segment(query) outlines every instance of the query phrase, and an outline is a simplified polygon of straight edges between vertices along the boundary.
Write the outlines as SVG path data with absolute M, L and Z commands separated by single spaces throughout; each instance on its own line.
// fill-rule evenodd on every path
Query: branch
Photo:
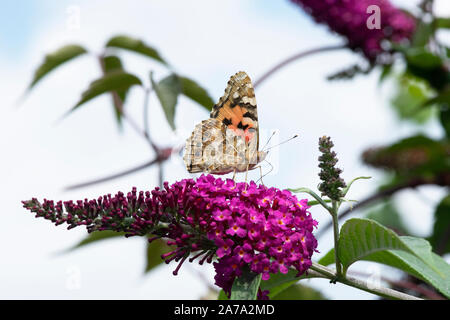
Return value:
M 330 280 L 339 282 L 365 291 L 385 298 L 400 300 L 423 300 L 423 299 L 410 295 L 389 288 L 381 287 L 377 287 L 373 288 L 369 286 L 366 282 L 352 277 L 347 276 L 343 277 L 343 276 L 338 277 L 334 271 L 335 270 L 330 269 L 315 262 L 313 264 L 310 269 L 317 272 L 321 274 Z
M 163 162 L 159 162 L 158 165 L 158 186 L 161 188 L 163 188 L 164 177 Z
M 420 294 L 421 294 L 427 298 L 437 300 L 445 300 L 445 298 L 439 294 L 434 291 L 422 286 L 410 281 L 404 280 L 394 280 L 387 278 L 383 276 L 380 276 L 380 280 L 381 280 L 391 285 L 391 286 L 403 288 L 408 290 L 412 290 Z M 351 274 L 368 277 L 371 275 L 366 273 L 357 271 L 352 271 Z
M 387 282 L 393 286 L 401 287 L 410 290 L 412 290 L 420 294 L 421 294 L 427 298 L 435 300 L 446 300 L 444 297 L 437 293 L 432 290 L 426 288 L 406 280 L 393 280 L 382 277 L 383 280 Z
M 149 124 L 148 117 L 148 113 L 149 105 L 150 95 L 152 91 L 152 88 L 146 88 L 144 92 L 144 100 L 143 113 L 144 131 L 143 131 L 146 138 L 152 147 L 154 151 L 158 151 L 159 150 L 155 143 L 153 141 L 150 136 Z
M 319 53 L 336 50 L 345 49 L 348 47 L 342 44 L 340 45 L 327 46 L 300 52 L 280 62 L 267 71 L 260 77 L 255 81 L 253 83 L 254 89 L 258 86 L 269 77 L 276 72 L 285 66 L 297 60 L 307 56 Z
M 157 157 L 145 163 L 138 166 L 106 177 L 87 182 L 69 186 L 64 189 L 64 190 L 68 191 L 104 182 L 125 176 L 138 171 L 149 167 L 157 163 L 161 165 L 165 161 L 169 158 L 172 154 L 180 152 L 184 146 L 180 147 L 172 148 L 171 147 L 160 149 L 158 151 Z M 162 166 L 159 171 L 159 181 L 162 186 L 163 175 Z
M 160 162 L 161 161 L 157 158 L 154 159 L 138 166 L 106 177 L 86 182 L 69 186 L 65 188 L 66 191 L 80 188 L 85 187 L 96 184 L 108 181 L 125 176 L 127 175 L 138 171 L 149 167 L 156 163 Z

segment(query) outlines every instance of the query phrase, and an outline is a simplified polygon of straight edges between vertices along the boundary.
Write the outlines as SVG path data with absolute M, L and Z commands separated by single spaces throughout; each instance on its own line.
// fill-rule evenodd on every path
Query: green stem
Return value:
M 424 300 L 417 297 L 410 295 L 389 288 L 378 286 L 380 287 L 374 287 L 370 286 L 364 281 L 354 278 L 346 276 L 342 276 L 338 277 L 336 273 L 332 270 L 313 261 L 313 264 L 310 268 L 310 270 L 316 272 L 324 277 L 333 281 L 336 281 L 352 287 L 357 288 L 362 290 L 385 298 L 399 300 Z
M 337 201 L 332 201 L 332 213 L 331 211 L 332 217 L 334 236 L 334 241 L 336 269 L 336 276 L 339 277 L 342 275 L 341 265 L 339 255 L 339 233 L 338 212 L 338 205 Z
M 315 200 L 310 200 L 312 201 L 308 201 L 308 206 L 313 206 L 321 204 L 319 201 Z M 326 203 L 331 203 L 331 200 L 327 199 L 322 200 Z
M 325 209 L 331 213 L 332 213 L 332 208 L 330 208 L 324 200 L 313 191 L 311 189 L 303 187 L 295 189 L 287 189 L 290 191 L 294 193 L 302 193 L 300 192 L 306 193 L 310 195 L 315 198 L 318 203 L 322 205 Z
M 357 177 L 350 181 L 345 188 L 342 189 L 343 198 L 344 197 L 345 197 L 349 190 L 352 184 L 356 181 L 362 179 L 371 179 L 371 177 L 369 176 L 359 176 L 361 177 Z

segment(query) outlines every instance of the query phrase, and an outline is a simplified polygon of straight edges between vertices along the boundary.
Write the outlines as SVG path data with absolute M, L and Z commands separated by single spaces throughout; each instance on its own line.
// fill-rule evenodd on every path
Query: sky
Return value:
M 110 240 L 73 251 L 66 252 L 87 235 L 81 227 L 70 231 L 34 217 L 23 209 L 20 201 L 32 197 L 60 200 L 94 198 L 104 194 L 130 190 L 133 185 L 142 190 L 152 190 L 157 182 L 156 170 L 148 169 L 110 182 L 72 191 L 64 191 L 65 186 L 108 175 L 147 161 L 153 156 L 145 141 L 126 124 L 121 132 L 117 131 L 108 95 L 96 98 L 60 122 L 60 117 L 73 106 L 89 83 L 101 74 L 94 57 L 111 36 L 125 34 L 142 39 L 156 48 L 178 73 L 193 78 L 205 87 L 215 100 L 221 96 L 229 77 L 239 70 L 245 70 L 254 81 L 276 63 L 297 52 L 327 45 L 343 43 L 341 39 L 315 23 L 297 7 L 286 1 L 211 1 L 127 1 L 73 1 L 4 1 L 0 15 L 0 90 L 3 112 L 0 122 L 0 176 L 1 222 L 4 227 L 0 235 L 0 299 L 196 299 L 206 296 L 214 274 L 212 266 L 185 265 L 178 276 L 171 275 L 175 265 L 161 265 L 147 275 L 143 273 L 145 262 L 145 240 L 140 238 Z M 418 132 L 424 132 L 433 137 L 441 137 L 442 131 L 434 119 L 421 128 L 399 122 L 389 107 L 387 89 L 379 86 L 377 71 L 350 81 L 327 82 L 326 76 L 361 60 L 360 56 L 348 51 L 336 51 L 311 57 L 294 63 L 275 74 L 256 90 L 262 142 L 276 129 L 273 144 L 299 133 L 299 138 L 275 149 L 269 158 L 275 168 L 265 179 L 266 184 L 280 188 L 313 187 L 318 185 L 317 142 L 321 135 L 331 135 L 346 181 L 365 174 L 374 177 L 369 181 L 362 181 L 349 192 L 352 199 L 361 199 L 370 194 L 385 177 L 382 173 L 363 165 L 359 154 L 368 147 L 389 143 Z M 176 116 L 176 131 L 172 132 L 166 123 L 158 101 L 151 96 L 149 123 L 153 137 L 161 146 L 182 145 L 197 123 L 209 116 L 205 110 L 185 98 L 180 99 Z M 409 215 L 403 218 L 418 236 L 426 236 L 432 229 L 434 204 L 444 195 L 441 189 L 423 186 L 419 192 L 405 191 L 396 196 L 396 204 Z M 18 104 L 37 66 L 42 62 L 44 55 L 70 43 L 81 44 L 92 53 L 69 63 L 46 78 Z M 121 53 L 125 68 L 140 76 L 148 86 L 150 70 L 158 80 L 168 74 L 166 70 L 149 60 L 131 53 Z M 331 287 L 327 280 L 308 280 L 306 284 L 322 290 L 326 297 L 336 299 L 375 299 L 373 295 L 339 284 Z M 144 92 L 136 88 L 131 90 L 126 106 L 127 113 L 141 125 Z M 185 170 L 181 157 L 174 156 L 165 167 L 165 180 L 174 181 L 192 176 Z M 392 278 L 399 277 L 399 272 L 362 261 L 354 266 L 355 270 L 371 273 L 388 273 Z M 317 258 L 328 251 L 332 244 L 331 233 L 320 238 Z M 314 207 L 311 211 L 321 226 L 330 219 L 323 210 Z M 449 1 L 437 1 L 437 12 L 449 15 Z M 411 8 L 416 1 L 402 0 L 394 3 Z M 260 173 L 250 172 L 250 179 L 257 179 Z

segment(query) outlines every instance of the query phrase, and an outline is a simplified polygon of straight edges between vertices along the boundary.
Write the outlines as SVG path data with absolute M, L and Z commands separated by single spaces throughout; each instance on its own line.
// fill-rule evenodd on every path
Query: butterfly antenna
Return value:
M 262 180 L 262 178 L 263 178 L 272 172 L 274 168 L 273 166 L 268 160 L 264 159 L 265 163 L 266 162 L 270 165 L 271 169 L 266 173 L 259 178 L 259 179 L 255 182 L 258 183 L 258 181 Z
M 276 133 L 276 131 L 273 131 L 271 135 L 264 146 L 261 150 L 265 151 L 264 150 L 264 148 L 267 147 L 267 146 L 272 138 Z
M 270 147 L 265 151 L 267 151 L 273 148 L 281 145 L 294 139 L 298 137 L 297 133 L 296 135 L 295 135 L 292 137 L 276 145 Z

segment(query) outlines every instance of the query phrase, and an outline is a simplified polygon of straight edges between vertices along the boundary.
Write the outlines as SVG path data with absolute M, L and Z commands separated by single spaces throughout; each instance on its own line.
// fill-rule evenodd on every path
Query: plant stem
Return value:
M 331 280 L 339 282 L 362 290 L 385 298 L 400 300 L 423 300 L 423 299 L 410 295 L 388 288 L 379 286 L 375 287 L 371 287 L 364 281 L 354 278 L 346 276 L 342 276 L 338 277 L 336 273 L 333 270 L 314 262 L 310 268 L 311 270 L 316 272 Z
M 297 60 L 304 57 L 314 54 L 323 52 L 344 49 L 348 46 L 340 44 L 340 45 L 326 46 L 300 52 L 280 62 L 267 71 L 260 77 L 255 81 L 253 83 L 254 88 L 258 87 L 259 85 L 274 73 L 288 64 Z
M 152 91 L 152 88 L 144 88 L 144 96 L 143 117 L 144 129 L 143 131 L 145 136 L 150 144 L 152 148 L 155 152 L 158 152 L 158 148 L 151 138 L 150 135 L 148 113 L 149 105 L 150 95 Z
M 321 204 L 319 201 L 315 200 L 310 200 L 312 201 L 308 201 L 308 206 L 313 206 Z M 323 199 L 323 200 L 325 203 L 330 202 L 331 204 L 331 200 L 327 199 Z
M 287 189 L 290 191 L 296 193 L 302 193 L 300 192 L 306 193 L 310 195 L 315 198 L 317 202 L 323 206 L 326 210 L 330 212 L 331 215 L 332 211 L 332 208 L 329 207 L 326 202 L 322 198 L 309 188 L 301 187 L 302 188 L 294 189 Z
M 163 164 L 164 163 L 160 162 L 158 164 L 158 184 L 160 188 L 163 188 L 164 174 L 163 168 Z
M 341 265 L 339 255 L 339 233 L 338 212 L 338 205 L 337 201 L 332 201 L 332 213 L 331 211 L 333 224 L 334 238 L 334 247 L 336 267 L 336 276 L 339 277 L 342 275 Z
M 356 178 L 355 178 L 348 183 L 346 187 L 342 189 L 343 198 L 344 197 L 347 195 L 347 194 L 352 184 L 356 181 L 362 179 L 371 179 L 371 177 L 365 176 L 361 176 Z

